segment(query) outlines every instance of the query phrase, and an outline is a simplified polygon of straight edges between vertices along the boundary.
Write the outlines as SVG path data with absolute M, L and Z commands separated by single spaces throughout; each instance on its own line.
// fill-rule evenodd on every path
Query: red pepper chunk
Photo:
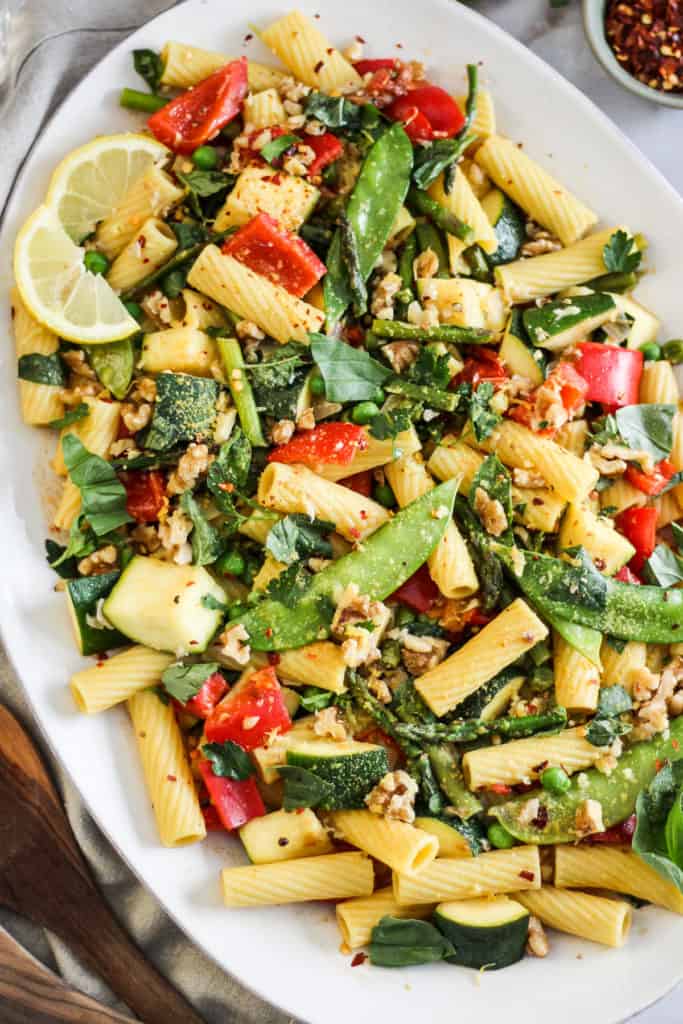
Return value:
M 396 58 L 381 58 L 377 59 L 366 59 L 355 62 L 353 66 L 357 73 L 363 77 L 368 73 L 373 74 L 378 70 L 387 69 L 392 69 L 396 67 L 398 62 Z
M 163 107 L 148 119 L 147 126 L 155 137 L 173 151 L 182 154 L 190 154 L 197 148 L 213 139 L 239 112 L 248 90 L 247 71 L 247 57 L 242 57 L 227 64 L 194 87 L 184 92 Z
M 643 365 L 643 353 L 639 350 L 624 349 L 615 346 L 592 342 L 583 342 L 578 344 L 579 356 L 575 363 L 575 368 L 588 385 L 586 396 L 586 401 L 595 401 L 618 408 L 638 403 L 639 389 Z
M 635 573 L 639 573 L 645 561 L 654 551 L 656 543 L 657 520 L 658 516 L 657 509 L 653 507 L 634 507 L 623 510 L 615 519 L 615 524 L 619 532 L 629 540 L 636 550 L 636 553 L 630 561 L 629 566 Z
M 385 112 L 390 119 L 402 122 L 406 132 L 412 141 L 430 141 L 440 138 L 449 138 L 455 136 L 465 125 L 465 117 L 453 98 L 442 88 L 430 84 L 411 89 L 406 95 L 396 98 Z
M 201 758 L 198 766 L 203 781 L 207 789 L 212 806 L 222 826 L 228 831 L 233 831 L 254 818 L 265 815 L 265 808 L 254 777 L 243 780 L 236 780 L 214 775 L 210 762 Z M 207 824 L 210 829 L 216 820 L 210 813 L 204 816 L 209 819 Z
M 126 508 L 129 515 L 139 523 L 149 523 L 157 520 L 160 512 L 166 503 L 164 475 L 159 471 L 128 471 L 120 474 L 120 479 L 126 491 Z
M 237 743 L 247 751 L 263 745 L 268 734 L 277 729 L 281 734 L 290 730 L 292 722 L 286 708 L 280 686 L 274 668 L 269 665 L 251 674 L 232 688 L 226 696 L 214 709 L 206 721 L 205 732 L 207 741 L 219 743 L 230 741 Z
M 311 468 L 327 464 L 350 465 L 357 452 L 367 449 L 368 444 L 367 435 L 361 426 L 343 422 L 321 423 L 312 430 L 299 433 L 289 442 L 274 449 L 268 456 L 268 462 L 301 463 Z
M 204 719 L 208 718 L 216 706 L 223 697 L 228 689 L 228 685 L 220 672 L 215 672 L 208 676 L 195 696 L 185 703 L 174 701 L 176 705 L 185 712 L 198 718 Z
M 632 585 L 641 585 L 642 581 L 636 573 L 631 570 L 628 566 L 623 566 L 615 575 L 615 580 Z
M 341 142 L 334 134 L 327 132 L 318 136 L 305 135 L 305 144 L 311 148 L 316 155 L 314 160 L 307 166 L 307 173 L 309 177 L 319 175 L 323 169 L 341 157 L 343 152 L 343 146 Z
M 423 565 L 398 588 L 392 593 L 391 598 L 401 602 L 419 613 L 424 613 L 428 611 L 439 597 L 439 589 L 433 581 L 426 565 Z
M 477 350 L 476 356 L 471 356 L 466 359 L 463 368 L 451 382 L 453 387 L 463 383 L 470 383 L 475 391 L 480 383 L 489 382 L 495 384 L 501 384 L 508 379 L 509 375 L 503 363 L 494 350 L 482 347 Z
M 651 473 L 646 473 L 639 469 L 634 464 L 629 464 L 624 474 L 625 479 L 633 486 L 642 492 L 650 496 L 655 496 L 661 494 L 675 475 L 677 471 L 675 466 L 669 460 L 665 459 L 657 464 Z
M 224 243 L 222 251 L 299 298 L 309 291 L 326 272 L 326 267 L 304 241 L 296 235 L 281 227 L 275 219 L 266 213 L 260 213 L 240 229 Z
M 373 479 L 372 470 L 366 470 L 339 480 L 339 484 L 365 497 L 370 497 L 372 493 Z

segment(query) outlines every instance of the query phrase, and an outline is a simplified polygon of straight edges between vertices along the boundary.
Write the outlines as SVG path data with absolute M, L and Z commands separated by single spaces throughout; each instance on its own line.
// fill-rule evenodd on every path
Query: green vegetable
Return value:
M 666 342 L 662 347 L 662 355 L 673 364 L 678 364 L 683 362 L 683 340 L 679 339 L 673 339 Z
M 492 266 L 496 266 L 518 259 L 522 245 L 528 240 L 526 233 L 526 218 L 518 206 L 499 189 L 493 189 L 482 199 L 481 204 L 494 229 L 498 245 L 494 253 L 487 255 L 488 263 Z
M 460 395 L 465 394 L 467 403 L 469 407 L 469 417 L 476 440 L 480 443 L 490 436 L 493 431 L 501 420 L 501 414 L 492 409 L 490 404 L 495 392 L 493 384 L 489 382 L 483 382 L 474 390 L 468 385 L 464 385 L 465 391 L 459 391 Z
M 259 151 L 259 155 L 268 163 L 272 165 L 288 150 L 294 146 L 300 141 L 298 137 L 292 134 L 285 134 L 276 137 L 262 147 Z
M 483 835 L 478 826 L 474 828 L 475 822 L 467 823 L 456 817 L 444 814 L 440 816 L 418 814 L 414 823 L 417 828 L 435 835 L 439 841 L 439 857 L 449 857 L 476 856 L 481 851 Z
M 293 765 L 278 766 L 279 775 L 284 781 L 283 809 L 289 811 L 304 807 L 316 807 L 324 800 L 330 797 L 333 791 L 331 785 L 324 779 L 305 768 Z
M 204 225 L 195 220 L 187 219 L 183 221 L 172 221 L 169 225 L 177 239 L 178 245 L 180 250 L 188 250 L 199 244 L 208 241 L 208 233 Z
M 398 262 L 398 273 L 402 280 L 401 299 L 397 300 L 396 313 L 398 318 L 404 318 L 409 304 L 415 297 L 413 264 L 418 253 L 416 232 L 414 230 L 406 239 L 401 249 Z M 389 323 L 393 321 L 373 321 L 373 328 L 374 333 L 374 323 Z
M 205 171 L 214 170 L 218 163 L 218 151 L 212 146 L 206 145 L 202 145 L 193 152 L 191 158 L 193 163 L 197 169 Z
M 520 904 L 506 896 L 457 901 L 439 904 L 434 913 L 434 921 L 453 945 L 453 953 L 446 958 L 451 962 L 476 969 L 498 970 L 522 959 L 526 946 L 529 922 L 529 912 Z
M 635 853 L 661 875 L 664 879 L 683 891 L 683 808 L 681 804 L 683 797 L 683 762 L 678 761 L 672 764 L 666 764 L 659 770 L 650 783 L 638 796 L 636 803 L 637 826 L 631 845 Z
M 593 331 L 615 315 L 616 305 L 611 295 L 596 292 L 587 295 L 560 299 L 549 302 L 540 307 L 533 307 L 523 312 L 524 326 L 532 343 L 555 353 L 585 338 Z
M 426 190 L 438 178 L 441 173 L 454 164 L 477 137 L 473 134 L 466 134 L 464 128 L 457 138 L 437 140 L 424 147 L 417 147 L 414 158 L 413 181 L 419 189 Z
M 405 197 L 412 167 L 412 145 L 400 124 L 395 124 L 383 133 L 369 149 L 347 206 L 346 215 L 358 242 L 358 259 L 361 276 L 366 281 L 384 247 Z M 353 298 L 341 252 L 341 235 L 338 229 L 330 246 L 327 261 L 327 273 L 324 279 L 324 292 L 328 331 L 335 327 Z
M 252 647 L 257 650 L 279 650 L 298 647 L 328 635 L 333 611 L 332 595 L 353 581 L 373 599 L 382 600 L 400 586 L 427 558 L 442 536 L 452 511 L 456 481 L 450 481 L 430 491 L 404 509 L 364 541 L 363 548 L 342 557 L 314 576 L 295 608 L 288 608 L 282 601 L 264 600 L 241 619 L 250 637 Z M 447 515 L 439 519 L 431 514 L 438 508 L 446 508 Z
M 373 418 L 369 426 L 369 432 L 371 436 L 378 440 L 385 440 L 391 438 L 395 438 L 401 433 L 409 428 L 411 421 L 409 413 L 406 409 L 399 408 L 383 410 Z
M 90 409 L 87 403 L 82 402 L 73 408 L 68 410 L 61 418 L 52 421 L 47 425 L 56 429 L 62 429 L 89 416 Z
M 441 344 L 433 344 L 422 347 L 419 351 L 417 358 L 408 371 L 408 376 L 413 382 L 434 387 L 441 390 L 448 388 L 452 374 L 450 367 L 451 363 L 449 355 L 447 351 L 442 352 L 439 350 L 446 347 Z
M 289 419 L 296 420 L 311 404 L 312 386 L 313 382 L 310 378 L 311 356 L 309 348 L 296 342 L 290 342 L 284 345 L 279 345 L 271 354 L 266 354 L 261 362 L 245 366 L 244 371 L 248 376 L 257 412 L 279 419 Z
M 374 966 L 393 967 L 412 966 L 439 961 L 456 954 L 453 946 L 435 926 L 426 921 L 384 916 L 372 931 L 369 952 L 369 960 Z
M 352 299 L 352 310 L 355 316 L 360 317 L 367 311 L 368 293 L 360 260 L 359 243 L 353 225 L 347 216 L 342 215 L 339 222 L 341 254 Z
M 164 69 L 164 64 L 160 55 L 156 52 L 150 49 L 133 49 L 133 61 L 135 70 L 143 79 L 152 93 L 156 93 L 160 85 Z
M 203 757 L 210 761 L 213 775 L 239 781 L 249 779 L 254 773 L 254 767 L 246 751 L 236 743 L 230 740 L 220 743 L 208 743 L 203 745 L 201 749 Z
M 103 275 L 107 273 L 110 266 L 110 262 L 104 254 L 95 250 L 89 250 L 85 252 L 83 260 L 86 270 L 95 275 Z
M 278 561 L 288 565 L 300 559 L 304 560 L 313 557 L 331 558 L 333 553 L 331 544 L 328 538 L 329 534 L 334 532 L 335 527 L 334 523 L 311 518 L 303 514 L 290 514 L 277 521 L 270 531 L 265 543 L 265 549 Z
M 662 351 L 659 345 L 655 342 L 649 342 L 640 346 L 640 351 L 643 353 L 644 361 L 658 361 L 662 355 Z
M 644 564 L 643 568 L 645 577 L 648 582 L 661 588 L 673 587 L 683 581 L 683 559 L 665 544 L 659 544 Z
M 374 319 L 372 326 L 372 330 L 375 335 L 382 338 L 424 341 L 437 341 L 468 344 L 482 344 L 490 341 L 493 336 L 491 332 L 483 329 L 444 324 L 431 327 L 422 327 L 405 322 Z
M 79 651 L 84 657 L 97 654 L 125 643 L 125 638 L 117 630 L 103 626 L 97 613 L 97 606 L 111 591 L 120 574 L 118 571 L 93 576 L 70 579 L 65 586 L 70 616 Z
M 186 173 L 178 172 L 177 176 L 182 183 L 186 185 L 192 194 L 199 198 L 208 198 L 228 190 L 234 183 L 234 176 L 217 170 L 197 170 Z
M 192 547 L 192 564 L 201 566 L 213 563 L 220 553 L 222 545 L 217 531 L 207 519 L 191 491 L 187 490 L 181 495 L 179 503 L 180 507 L 188 516 L 192 522 L 193 526 L 190 538 Z
M 441 787 L 458 816 L 467 822 L 482 810 L 482 805 L 478 798 L 467 788 L 454 748 L 447 744 L 435 744 L 428 747 L 429 758 L 435 774 Z
M 237 550 L 229 550 L 219 557 L 215 564 L 215 571 L 223 575 L 228 575 L 241 576 L 245 572 L 246 566 L 246 562 L 243 556 Z
M 470 269 L 470 275 L 473 280 L 485 283 L 491 283 L 493 275 L 486 254 L 480 245 L 475 244 L 465 249 L 462 254 L 463 258 Z
M 164 451 L 188 444 L 192 441 L 211 441 L 213 434 L 219 386 L 216 380 L 165 371 L 156 376 L 157 394 L 152 420 L 144 444 L 145 449 Z
M 251 444 L 241 429 L 237 428 L 232 433 L 230 438 L 221 447 L 218 454 L 209 467 L 207 475 L 207 488 L 215 504 L 225 517 L 224 526 L 231 525 L 235 528 L 239 525 L 241 518 L 235 507 L 235 500 L 245 488 L 250 469 L 252 452 Z
M 575 622 L 571 622 L 553 615 L 549 615 L 546 610 L 545 616 L 552 627 L 567 643 L 582 654 L 593 664 L 597 667 L 601 666 L 600 652 L 602 641 L 602 635 L 598 630 L 583 626 Z
M 256 407 L 253 392 L 247 374 L 240 344 L 235 338 L 218 338 L 217 343 L 219 351 L 225 370 L 233 400 L 237 410 L 242 429 L 253 446 L 266 447 L 266 441 L 263 435 L 260 419 Z
M 601 275 L 586 282 L 586 286 L 591 288 L 597 291 L 615 293 L 624 293 L 632 290 L 638 282 L 638 275 L 634 273 L 610 273 Z
M 477 492 L 480 488 L 491 500 L 499 502 L 507 520 L 508 525 L 499 536 L 503 542 L 512 543 L 512 482 L 510 473 L 494 453 L 486 457 L 474 477 L 469 492 L 468 499 L 472 510 L 476 515 Z
M 307 712 L 312 713 L 325 708 L 335 703 L 335 694 L 327 690 L 320 689 L 314 686 L 307 686 L 300 694 L 300 707 Z
M 478 97 L 478 68 L 476 64 L 467 64 L 468 87 L 468 91 L 465 104 L 465 123 L 459 134 L 460 138 L 469 129 L 471 128 L 476 118 Z
M 635 246 L 633 237 L 620 229 L 613 233 L 603 249 L 603 261 L 608 272 L 629 273 L 635 271 L 641 263 L 642 255 Z
M 185 269 L 177 268 L 164 276 L 160 283 L 162 292 L 167 298 L 172 299 L 177 298 L 186 286 L 187 280 L 187 274 Z
M 476 690 L 458 706 L 458 717 L 463 719 L 478 718 L 488 722 L 496 719 L 517 694 L 525 678 L 516 667 L 512 667 L 504 670 Z
M 89 361 L 103 386 L 107 388 L 119 401 L 124 398 L 130 386 L 135 366 L 135 349 L 132 339 L 127 338 L 118 341 L 103 344 L 84 346 L 88 354 Z
M 360 403 L 353 408 L 351 418 L 354 423 L 360 425 L 368 425 L 380 412 L 378 405 L 372 401 L 365 401 Z
M 460 401 L 456 392 L 444 390 L 440 388 L 427 385 L 417 384 L 403 377 L 394 376 L 385 384 L 385 388 L 389 393 L 402 395 L 408 398 L 425 404 L 434 409 L 450 412 L 454 412 Z
M 419 221 L 415 229 L 415 236 L 420 254 L 430 250 L 437 258 L 437 267 L 436 276 L 442 278 L 450 276 L 450 268 L 448 251 L 445 236 L 431 221 Z
M 369 355 L 364 349 L 352 347 L 344 342 L 318 334 L 311 333 L 311 354 L 318 367 L 325 386 L 326 397 L 331 402 L 340 402 L 373 400 L 377 387 L 384 384 L 392 375 L 391 371 Z
M 433 222 L 435 226 L 469 244 L 474 241 L 474 233 L 471 227 L 463 222 L 460 218 L 434 200 L 424 191 L 413 186 L 408 192 L 407 203 L 413 212 L 426 216 Z
M 169 101 L 168 97 L 155 95 L 128 88 L 123 88 L 119 97 L 119 103 L 121 107 L 128 109 L 142 112 L 152 114 L 166 106 Z
M 98 537 L 106 534 L 124 524 L 132 521 L 126 510 L 126 492 L 109 463 L 100 457 L 89 452 L 74 434 L 67 434 L 62 439 L 62 448 L 66 467 L 72 482 L 80 491 L 82 513 L 92 530 Z
M 502 344 L 499 353 L 499 357 L 505 364 L 510 374 L 526 377 L 536 386 L 540 385 L 545 377 L 546 356 L 542 350 L 534 348 L 531 344 L 524 326 L 522 309 L 513 309 L 508 320 Z
M 498 735 L 507 739 L 527 737 L 542 732 L 559 730 L 567 723 L 567 714 L 564 708 L 558 707 L 550 711 L 533 715 L 518 717 L 500 718 L 490 721 L 479 719 L 470 719 L 445 723 L 426 723 L 422 724 L 404 723 L 396 725 L 396 732 L 400 737 L 419 744 L 442 742 L 468 742 L 487 735 Z
M 322 810 L 354 809 L 363 808 L 365 796 L 389 770 L 385 747 L 351 740 L 332 742 L 328 740 L 301 740 L 291 742 L 287 752 L 287 766 L 303 769 L 325 784 L 325 791 L 321 793 L 315 805 Z M 284 778 L 288 782 L 288 776 L 285 772 Z
M 326 394 L 325 387 L 325 383 L 322 377 L 315 375 L 310 381 L 309 385 L 311 394 L 317 397 L 324 397 Z
M 57 353 L 46 355 L 39 353 L 31 353 L 20 356 L 18 360 L 18 375 L 19 379 L 39 384 L 61 387 L 65 386 L 66 380 L 62 363 Z
M 516 842 L 515 838 L 499 823 L 494 823 L 489 826 L 487 830 L 487 837 L 492 847 L 499 849 L 508 849 L 513 847 Z
M 391 488 L 387 483 L 376 485 L 373 491 L 373 499 L 386 508 L 394 508 L 397 504 L 395 496 Z
M 310 92 L 306 100 L 305 109 L 307 118 L 319 121 L 330 129 L 344 128 L 356 132 L 360 130 L 362 112 L 360 107 L 341 96 L 337 97 L 332 97 L 320 92 Z
M 565 793 L 571 787 L 571 780 L 565 771 L 561 767 L 553 766 L 543 771 L 540 777 L 542 787 L 549 792 L 558 795 Z M 494 827 L 503 828 L 499 825 Z
M 219 664 L 214 662 L 202 662 L 195 664 L 185 665 L 181 663 L 172 664 L 162 673 L 161 681 L 167 693 L 181 703 L 185 704 L 198 694 L 202 686 L 210 676 L 220 669 Z

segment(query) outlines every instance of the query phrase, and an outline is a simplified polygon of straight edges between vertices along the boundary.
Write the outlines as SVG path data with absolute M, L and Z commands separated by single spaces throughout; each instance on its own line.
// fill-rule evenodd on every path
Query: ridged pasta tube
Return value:
M 368 810 L 335 811 L 330 817 L 334 828 L 342 834 L 346 841 L 386 864 L 396 872 L 422 872 L 437 856 L 439 845 L 436 837 L 405 822 L 380 816 Z
M 178 187 L 166 172 L 154 165 L 133 183 L 117 208 L 99 224 L 96 234 L 97 246 L 111 261 L 134 239 L 147 219 L 165 215 L 171 207 L 180 202 L 184 195 L 184 189 Z
M 457 216 L 473 230 L 472 242 L 478 244 L 489 254 L 493 254 L 498 246 L 497 236 L 494 229 L 462 169 L 457 166 L 453 187 L 449 193 L 444 192 L 443 173 L 433 183 L 428 190 L 430 197 Z M 448 235 L 450 265 L 454 268 L 460 254 L 468 245 L 452 235 Z
M 133 239 L 123 248 L 112 264 L 107 276 L 108 283 L 116 290 L 125 291 L 141 281 L 148 275 L 163 266 L 170 258 L 177 248 L 178 243 L 175 235 L 169 226 L 159 218 L 154 217 L 148 219 L 143 223 Z
M 107 457 L 111 444 L 117 437 L 120 419 L 120 402 L 108 402 L 85 395 L 82 400 L 88 407 L 88 415 L 61 430 L 52 465 L 58 476 L 68 476 L 63 454 L 62 441 L 67 434 L 73 434 L 79 439 L 88 451 L 103 458 Z
M 679 389 L 674 370 L 670 362 L 666 360 L 646 361 L 643 366 L 639 390 L 639 403 L 672 404 L 678 406 L 679 396 Z
M 246 130 L 252 131 L 286 123 L 287 116 L 278 92 L 274 87 L 252 94 L 245 99 L 243 107 L 243 119 Z
M 338 903 L 336 907 L 336 917 L 343 944 L 351 950 L 367 945 L 370 941 L 373 929 L 383 917 L 424 919 L 430 916 L 434 908 L 433 904 L 420 904 L 401 906 L 395 902 L 392 887 L 375 891 L 371 896 L 357 898 Z
M 562 845 L 555 846 L 555 886 L 563 888 L 588 888 L 605 889 L 628 894 L 666 908 L 683 915 L 683 894 L 672 883 L 667 881 L 627 847 L 591 845 Z
M 221 878 L 224 903 L 229 907 L 239 907 L 282 904 L 315 900 L 341 899 L 350 897 L 371 895 L 374 884 L 374 873 L 371 859 L 362 853 L 350 852 L 303 858 L 282 863 L 243 866 L 223 869 Z
M 320 467 L 319 474 L 329 480 L 337 481 L 348 476 L 386 465 L 399 458 L 419 452 L 421 445 L 413 426 L 394 437 L 381 441 L 368 434 L 366 435 L 367 447 L 357 449 L 351 462 L 345 465 L 333 463 L 328 463 Z
M 422 870 L 414 874 L 394 873 L 393 880 L 394 897 L 399 905 L 422 904 L 432 904 L 447 900 L 466 899 L 493 894 L 501 894 L 540 888 L 541 882 L 540 860 L 538 846 L 527 846 L 489 852 L 470 859 L 437 859 Z
M 575 892 L 544 885 L 540 890 L 519 893 L 513 898 L 545 924 L 558 930 L 615 948 L 622 946 L 626 942 L 632 921 L 632 908 L 624 901 L 609 899 L 581 892 Z
M 163 672 L 175 659 L 174 655 L 157 651 L 140 645 L 136 645 L 92 666 L 75 673 L 71 678 L 70 687 L 75 702 L 79 710 L 88 714 L 101 712 L 127 700 L 137 693 L 160 684 Z
M 557 704 L 571 711 L 587 712 L 597 709 L 600 686 L 600 673 L 597 667 L 579 651 L 566 642 L 559 634 L 554 633 L 554 660 L 553 665 L 555 696 Z
M 47 356 L 54 354 L 58 349 L 59 343 L 57 337 L 33 318 L 26 308 L 17 288 L 12 288 L 11 295 L 12 321 L 15 343 L 16 358 L 36 354 Z M 61 386 L 45 384 L 19 379 L 19 393 L 22 418 L 25 423 L 38 426 L 47 424 L 63 415 L 64 409 Z
M 323 92 L 345 91 L 350 87 L 360 88 L 362 80 L 353 67 L 304 14 L 295 10 L 278 19 L 260 34 L 260 38 L 267 47 L 272 50 L 291 73 L 302 82 Z
M 528 782 L 538 777 L 538 765 L 560 766 L 569 774 L 591 766 L 605 754 L 604 749 L 591 744 L 585 738 L 585 728 L 581 726 L 552 735 L 526 738 L 472 750 L 464 754 L 462 763 L 467 783 L 472 790 L 499 784 L 512 785 Z
M 160 84 L 183 89 L 194 86 L 210 75 L 235 59 L 218 52 L 207 50 L 176 41 L 167 41 L 161 52 L 164 68 Z M 277 86 L 286 75 L 283 71 L 252 61 L 248 61 L 248 88 L 253 92 Z
M 636 641 L 628 641 L 622 650 L 618 650 L 605 639 L 601 647 L 601 660 L 603 668 L 603 685 L 608 686 L 618 684 L 622 686 L 630 693 L 632 688 L 632 674 L 634 670 L 638 670 L 645 667 L 647 662 L 647 644 Z
M 570 503 L 565 511 L 557 542 L 559 550 L 583 546 L 600 570 L 608 575 L 612 575 L 624 566 L 635 554 L 635 549 L 631 543 L 614 528 L 611 520 L 597 516 L 583 503 Z

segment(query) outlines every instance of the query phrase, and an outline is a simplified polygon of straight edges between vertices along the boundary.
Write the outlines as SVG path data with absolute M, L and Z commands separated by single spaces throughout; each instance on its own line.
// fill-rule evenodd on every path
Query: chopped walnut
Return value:
M 371 812 L 384 817 L 409 823 L 413 822 L 415 818 L 414 804 L 418 789 L 417 782 L 406 772 L 401 769 L 387 773 L 366 797 L 365 802 Z
M 310 430 L 314 429 L 316 422 L 314 411 L 312 407 L 308 407 L 297 417 L 296 426 L 298 430 Z
M 520 825 L 527 826 L 531 824 L 538 816 L 540 808 L 540 802 L 538 798 L 531 798 L 523 803 L 518 814 L 518 820 Z
M 153 524 L 139 524 L 130 531 L 130 537 L 139 552 L 143 554 L 151 554 L 160 548 L 161 543 L 157 529 Z
M 124 402 L 121 407 L 121 417 L 128 431 L 135 433 L 148 425 L 152 415 L 152 406 L 148 403 L 144 403 L 137 405 L 128 402 Z
M 172 319 L 172 311 L 170 306 L 169 299 L 165 296 L 161 290 L 158 289 L 145 296 L 141 303 L 144 312 L 152 319 L 163 325 L 169 325 Z
M 96 374 L 87 361 L 85 352 L 81 349 L 75 349 L 65 350 L 60 353 L 62 359 L 76 376 L 84 377 L 90 379 L 96 379 Z
M 85 397 L 93 397 L 100 393 L 102 389 L 98 382 L 87 378 L 71 375 L 69 382 L 69 387 L 62 388 L 60 392 L 60 397 L 63 403 L 68 407 L 79 405 Z
M 291 76 L 286 76 L 278 84 L 278 91 L 283 101 L 287 100 L 294 103 L 298 103 L 302 99 L 309 95 L 311 91 L 311 87 L 300 82 Z
M 509 398 L 527 398 L 534 389 L 534 384 L 530 379 L 518 374 L 514 374 L 504 382 L 503 387 Z
M 235 329 L 237 336 L 240 340 L 245 340 L 249 339 L 259 341 L 263 340 L 265 336 L 264 332 L 259 328 L 257 324 L 249 320 L 241 320 L 236 324 Z
M 130 396 L 131 401 L 152 403 L 156 400 L 157 394 L 157 388 L 156 381 L 150 377 L 140 377 L 135 380 Z
M 431 248 L 427 248 L 417 256 L 413 262 L 413 273 L 416 278 L 431 279 L 436 275 L 439 269 L 439 263 L 438 256 Z
M 397 271 L 398 261 L 395 253 L 388 249 L 384 249 L 378 258 L 373 268 L 380 270 L 384 273 L 393 273 Z
M 366 595 L 361 595 L 356 584 L 349 584 L 340 595 L 331 625 L 331 632 L 334 638 L 341 642 L 344 661 L 349 667 L 358 667 L 363 664 L 368 664 L 380 658 L 379 644 L 391 618 L 391 611 L 381 602 L 372 600 Z
M 304 128 L 304 133 L 314 136 L 320 136 L 326 133 L 327 129 L 325 125 L 318 120 L 313 118 L 306 121 Z
M 313 726 L 313 730 L 316 735 L 323 737 L 329 737 L 337 741 L 344 741 L 348 739 L 348 735 L 346 727 L 344 723 L 339 716 L 339 710 L 337 706 L 333 705 L 315 712 L 315 718 Z
M 398 340 L 382 346 L 382 352 L 396 374 L 400 374 L 409 368 L 416 361 L 420 347 L 418 343 L 411 341 Z
M 78 570 L 81 575 L 86 576 L 97 575 L 108 572 L 117 563 L 118 553 L 116 546 L 110 544 L 81 559 L 78 564 Z
M 394 313 L 394 300 L 397 293 L 402 289 L 402 278 L 394 272 L 389 272 L 380 278 L 374 288 L 371 303 L 371 312 L 373 316 L 383 319 L 393 319 Z
M 429 636 L 416 636 L 407 631 L 402 631 L 401 640 L 401 656 L 404 666 L 411 675 L 418 676 L 423 674 L 443 661 L 448 650 L 449 642 L 441 638 Z
M 173 562 L 179 565 L 190 564 L 192 556 L 192 550 L 188 538 L 192 530 L 193 525 L 191 520 L 180 508 L 176 508 L 171 515 L 167 517 L 158 525 L 158 538 L 161 546 L 166 554 L 168 554 Z
M 180 494 L 194 486 L 199 478 L 208 470 L 209 462 L 209 450 L 207 444 L 191 443 L 186 451 L 181 457 L 176 468 L 169 476 L 166 489 L 169 496 Z
M 575 815 L 575 829 L 578 835 L 582 837 L 592 834 L 601 832 L 605 830 L 602 813 L 602 806 L 600 802 L 594 799 L 587 799 L 578 805 Z
M 109 447 L 108 453 L 111 458 L 120 458 L 125 456 L 126 459 L 131 459 L 141 454 L 137 448 L 136 443 L 134 438 L 122 438 L 112 442 Z
M 633 695 L 636 700 L 645 696 L 644 702 L 639 704 L 636 711 L 636 726 L 632 733 L 633 740 L 643 740 L 665 731 L 669 725 L 669 711 L 683 704 L 676 692 L 683 679 L 683 658 L 677 657 L 666 665 L 658 676 L 646 669 L 640 671 L 633 687 Z M 651 689 L 652 680 L 656 681 L 656 688 Z M 649 672 L 649 677 L 645 677 L 645 672 Z
M 235 667 L 241 667 L 249 662 L 251 655 L 251 650 L 248 642 L 249 636 L 243 623 L 235 623 L 225 628 L 218 637 L 216 642 L 220 649 L 220 654 L 228 661 L 232 661 Z
M 541 474 L 526 469 L 514 468 L 512 471 L 512 480 L 513 484 L 519 487 L 529 489 L 545 489 L 547 484 L 544 478 Z
M 529 919 L 527 943 L 527 952 L 531 955 L 542 958 L 548 955 L 550 947 L 549 942 L 541 921 L 536 916 L 531 915 Z
M 564 405 L 562 397 L 563 383 L 559 375 L 555 375 L 551 373 L 541 385 L 533 392 L 533 406 L 531 410 L 530 425 L 531 429 L 537 431 L 547 429 L 557 430 L 569 421 L 571 417 Z
M 384 679 L 372 669 L 367 682 L 369 692 L 375 696 L 380 703 L 385 704 L 389 704 L 392 699 L 392 692 L 385 679 Z
M 439 325 L 439 311 L 434 303 L 426 301 L 422 304 L 415 299 L 408 305 L 407 318 L 408 322 L 425 328 Z
M 646 666 L 639 666 L 630 669 L 625 680 L 635 701 L 640 702 L 644 702 L 650 699 L 657 689 L 659 682 L 659 675 L 653 672 Z
M 623 751 L 623 744 L 620 738 L 616 738 L 614 741 L 597 760 L 593 766 L 602 774 L 609 775 L 614 771 L 618 764 L 618 760 Z
M 274 445 L 279 445 L 286 444 L 292 437 L 295 431 L 295 424 L 292 420 L 284 419 L 275 423 L 272 428 L 270 434 L 271 440 Z
M 539 238 L 527 242 L 521 247 L 520 254 L 520 258 L 528 258 L 552 252 L 558 251 L 563 247 L 559 240 L 552 238 Z
M 313 156 L 307 163 L 303 156 L 299 151 L 299 147 L 297 147 L 297 153 L 284 158 L 283 163 L 283 170 L 289 174 L 298 177 L 303 177 L 307 175 L 308 171 L 308 164 L 311 163 L 314 156 L 314 152 L 311 147 L 304 147 Z
M 612 442 L 608 442 L 602 445 L 594 444 L 588 449 L 588 455 L 593 465 L 598 469 L 602 476 L 613 476 L 620 475 L 626 470 L 628 462 L 637 462 L 645 473 L 651 473 L 654 468 L 654 460 L 649 452 L 634 449 Z
M 508 519 L 501 502 L 497 499 L 492 499 L 482 487 L 477 487 L 474 496 L 474 509 L 481 521 L 486 531 L 493 536 L 498 537 L 502 535 L 508 527 Z

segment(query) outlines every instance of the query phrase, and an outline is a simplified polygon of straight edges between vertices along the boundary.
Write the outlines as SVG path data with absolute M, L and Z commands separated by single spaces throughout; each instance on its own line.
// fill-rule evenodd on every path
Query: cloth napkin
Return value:
M 0 220 L 14 183 L 43 125 L 60 101 L 93 65 L 132 31 L 173 4 L 165 0 L 118 0 L 114 5 L 79 0 L 0 0 L 0 101 L 4 79 L 16 77 L 16 94 L 0 118 L 0 147 L 4 173 L 0 182 Z M 195 1006 L 208 1024 L 297 1024 L 290 1018 L 261 1001 L 199 952 L 167 916 L 150 893 L 140 885 L 88 815 L 77 792 L 48 751 L 33 718 L 22 689 L 5 656 L 0 651 L 0 697 L 27 726 L 42 749 L 61 790 L 73 830 L 103 892 L 126 928 L 150 959 Z M 482 0 L 477 8 L 530 46 L 605 108 L 678 187 L 683 191 L 683 161 L 670 142 L 683 116 L 679 112 L 660 109 L 619 89 L 594 61 L 582 33 L 578 0 L 560 10 L 551 9 L 547 0 Z M 70 983 L 93 997 L 124 1010 L 100 980 L 83 969 L 66 947 L 54 936 L 0 909 L 0 923 L 36 956 Z M 672 998 L 646 1014 L 649 1023 L 665 1024 L 681 1021 Z M 349 26 L 349 36 L 363 27 Z

